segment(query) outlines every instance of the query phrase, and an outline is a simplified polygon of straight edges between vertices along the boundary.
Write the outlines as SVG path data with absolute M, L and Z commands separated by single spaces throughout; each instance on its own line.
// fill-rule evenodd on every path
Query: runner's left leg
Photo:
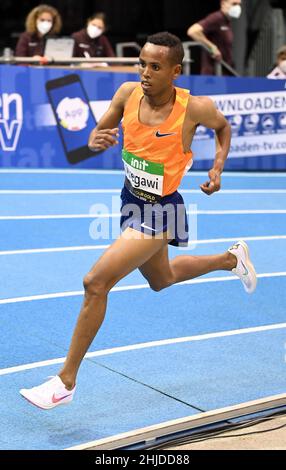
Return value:
M 168 257 L 168 246 L 164 245 L 145 263 L 139 268 L 142 274 L 148 281 L 153 290 L 158 291 L 175 283 L 191 279 L 216 270 L 223 270 L 230 271 L 237 265 L 237 260 L 235 256 L 228 252 L 216 255 L 198 256 L 185 255 L 176 257 L 170 261 Z

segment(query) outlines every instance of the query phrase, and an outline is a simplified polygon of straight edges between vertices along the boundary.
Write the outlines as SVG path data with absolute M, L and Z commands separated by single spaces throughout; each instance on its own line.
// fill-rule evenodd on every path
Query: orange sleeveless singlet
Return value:
M 143 96 L 141 85 L 138 85 L 131 94 L 126 104 L 123 116 L 124 143 L 122 154 L 126 177 L 125 184 L 132 193 L 138 197 L 153 202 L 176 191 L 185 173 L 192 166 L 192 151 L 184 152 L 182 141 L 182 130 L 189 97 L 189 90 L 176 87 L 176 99 L 170 114 L 164 122 L 156 126 L 149 126 L 141 123 L 138 116 L 141 100 Z

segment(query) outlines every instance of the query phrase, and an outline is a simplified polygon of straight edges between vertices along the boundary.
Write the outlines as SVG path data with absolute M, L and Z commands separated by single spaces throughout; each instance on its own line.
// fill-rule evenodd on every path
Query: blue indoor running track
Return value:
M 222 190 L 209 198 L 200 191 L 199 184 L 206 181 L 206 173 L 189 173 L 182 182 L 181 189 L 189 212 L 191 241 L 188 249 L 170 248 L 170 258 L 180 254 L 209 254 L 223 252 L 238 239 L 243 239 L 248 243 L 259 278 L 256 292 L 250 296 L 246 294 L 239 280 L 230 272 L 218 272 L 174 286 L 159 293 L 152 292 L 138 271 L 134 272 L 120 282 L 110 294 L 106 319 L 81 367 L 75 399 L 69 406 L 44 411 L 30 405 L 19 395 L 19 389 L 31 387 L 56 374 L 65 357 L 82 301 L 82 278 L 119 232 L 119 197 L 124 175 L 121 171 L 49 170 L 0 170 L 0 253 L 2 281 L 0 285 L 1 361 L 0 449 L 62 449 L 159 423 L 285 392 L 286 298 L 286 173 L 226 173 L 223 177 Z M 102 219 L 99 227 L 95 213 L 99 209 Z M 101 232 L 105 233 L 105 239 L 98 238 Z

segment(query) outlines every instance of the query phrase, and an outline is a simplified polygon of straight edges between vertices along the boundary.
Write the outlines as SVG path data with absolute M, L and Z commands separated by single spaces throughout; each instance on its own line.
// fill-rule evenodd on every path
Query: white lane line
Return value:
M 56 298 L 63 298 L 67 297 L 80 296 L 84 294 L 83 290 L 79 291 L 72 291 L 60 292 L 48 294 L 44 294 L 29 296 L 10 298 L 5 298 L 0 300 L 0 304 L 6 304 L 35 301 L 40 300 L 44 300 Z M 192 284 L 198 284 L 214 282 L 237 281 L 241 280 L 233 275 L 231 276 L 207 277 L 198 278 L 185 281 L 175 284 L 177 286 Z M 145 284 L 129 285 L 117 286 L 111 289 L 111 292 L 117 292 L 133 290 L 144 289 L 149 288 L 149 284 Z M 258 278 L 265 278 L 282 277 L 286 276 L 286 272 L 282 272 L 262 273 L 257 275 Z
M 226 171 L 222 173 L 222 178 L 226 177 L 253 178 L 251 177 L 260 178 L 273 178 L 286 177 L 286 172 L 253 172 L 249 171 L 241 172 L 243 171 L 238 172 Z M 203 176 L 207 175 L 208 172 L 200 171 L 196 171 L 194 170 L 189 172 L 184 176 L 192 177 L 197 175 L 198 176 Z
M 78 169 L 32 169 L 15 169 L 11 168 L 9 169 L 0 169 L 0 173 L 15 174 L 90 174 L 94 175 L 98 174 L 117 175 L 124 174 L 123 170 L 94 169 L 90 170 Z M 270 178 L 272 177 L 277 178 L 282 177 L 286 177 L 286 172 L 254 172 L 248 171 L 244 172 L 240 171 L 241 172 L 224 171 L 222 177 L 240 177 L 253 178 L 251 177 L 260 178 Z M 194 170 L 188 173 L 184 176 L 190 177 L 197 176 L 203 176 L 207 175 L 207 171 L 198 171 Z
M 34 190 L 28 189 L 30 190 L 0 190 L 0 195 L 45 195 L 45 194 L 49 195 L 78 194 L 106 194 L 110 193 L 111 194 L 120 193 L 122 189 L 61 189 Z
M 218 338 L 254 333 L 284 329 L 286 328 L 286 323 L 278 323 L 276 324 L 266 325 L 225 331 L 191 336 L 167 339 L 135 344 L 127 346 L 113 348 L 90 352 L 85 355 L 85 359 L 90 359 L 90 358 L 106 356 L 118 353 L 163 346 L 201 341 Z M 31 363 L 0 369 L 0 376 L 33 369 L 62 363 L 65 361 L 65 357 Z
M 60 252 L 83 251 L 92 251 L 104 249 L 108 248 L 110 244 L 104 245 L 94 245 L 72 246 L 62 247 L 46 248 L 30 249 L 8 250 L 0 251 L 0 256 L 14 255 L 23 254 L 36 254 L 47 253 Z M 286 239 L 286 235 L 273 235 L 269 236 L 253 236 L 247 237 L 241 236 L 229 238 L 204 239 L 198 240 L 192 240 L 188 242 L 189 246 L 204 244 L 211 244 L 220 243 L 231 242 L 239 240 L 252 241 L 267 241 L 282 240 Z
M 122 215 L 119 213 L 92 213 L 86 214 L 60 214 L 38 215 L 12 215 L 0 216 L 0 221 L 17 220 L 45 220 L 68 219 L 93 219 L 98 217 L 101 218 L 118 218 Z M 190 211 L 186 211 L 188 215 L 243 215 L 266 214 L 286 214 L 286 209 L 258 209 L 251 210 L 243 209 L 241 210 L 206 210 Z
M 8 220 L 42 220 L 65 219 L 90 219 L 95 218 L 100 216 L 102 218 L 113 218 L 120 217 L 120 213 L 104 213 L 102 214 L 62 214 L 40 215 L 24 215 L 18 216 L 20 215 L 14 216 L 0 216 L 0 221 L 3 220 L 3 221 Z
M 226 242 L 230 242 L 238 240 L 253 241 L 262 241 L 273 240 L 286 239 L 286 235 L 274 235 L 272 236 L 252 236 L 228 238 L 227 238 L 205 239 L 189 241 L 188 245 L 199 244 L 222 243 Z
M 209 215 L 221 215 L 240 214 L 285 214 L 286 210 L 284 209 L 271 209 L 247 210 L 243 209 L 241 210 L 205 210 L 191 211 L 187 211 L 187 214 Z
M 103 174 L 112 175 L 120 175 L 124 174 L 124 170 L 102 170 L 96 169 L 90 170 L 76 169 L 78 170 L 72 169 L 0 169 L 0 173 L 7 174 L 44 174 L 42 175 L 49 174 L 90 174 L 95 175 L 99 174 L 99 175 Z
M 216 198 L 220 195 L 227 194 L 263 194 L 261 195 L 270 194 L 286 194 L 286 189 L 221 189 L 220 191 L 214 194 Z M 201 190 L 187 189 L 179 189 L 179 192 L 189 194 L 203 194 Z
M 37 189 L 17 189 L 13 190 L 9 189 L 4 190 L 0 190 L 0 195 L 53 195 L 76 194 L 113 194 L 120 193 L 122 190 L 117 188 L 111 189 L 100 188 L 102 189 L 45 189 L 41 190 Z M 215 194 L 215 197 L 226 194 L 258 194 L 262 195 L 269 194 L 286 194 L 286 189 L 223 189 Z M 199 189 L 179 189 L 179 192 L 183 194 L 198 194 L 203 195 L 203 192 Z
M 64 247 L 48 248 L 32 249 L 14 250 L 0 251 L 0 256 L 12 255 L 25 254 L 33 254 L 61 252 L 82 251 L 87 251 L 92 250 L 90 251 L 105 249 L 109 247 L 111 245 L 107 244 L 109 245 L 92 245 L 78 246 Z

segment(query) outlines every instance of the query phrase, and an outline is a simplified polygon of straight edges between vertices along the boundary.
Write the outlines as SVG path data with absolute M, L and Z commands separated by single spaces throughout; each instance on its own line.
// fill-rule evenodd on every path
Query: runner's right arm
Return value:
M 120 86 L 120 87 L 115 94 L 108 109 L 99 121 L 95 129 L 93 129 L 89 137 L 88 146 L 93 151 L 101 152 L 114 145 L 118 144 L 119 130 L 118 126 L 123 116 L 124 108 L 125 104 L 131 93 L 138 84 L 137 82 L 127 82 Z

